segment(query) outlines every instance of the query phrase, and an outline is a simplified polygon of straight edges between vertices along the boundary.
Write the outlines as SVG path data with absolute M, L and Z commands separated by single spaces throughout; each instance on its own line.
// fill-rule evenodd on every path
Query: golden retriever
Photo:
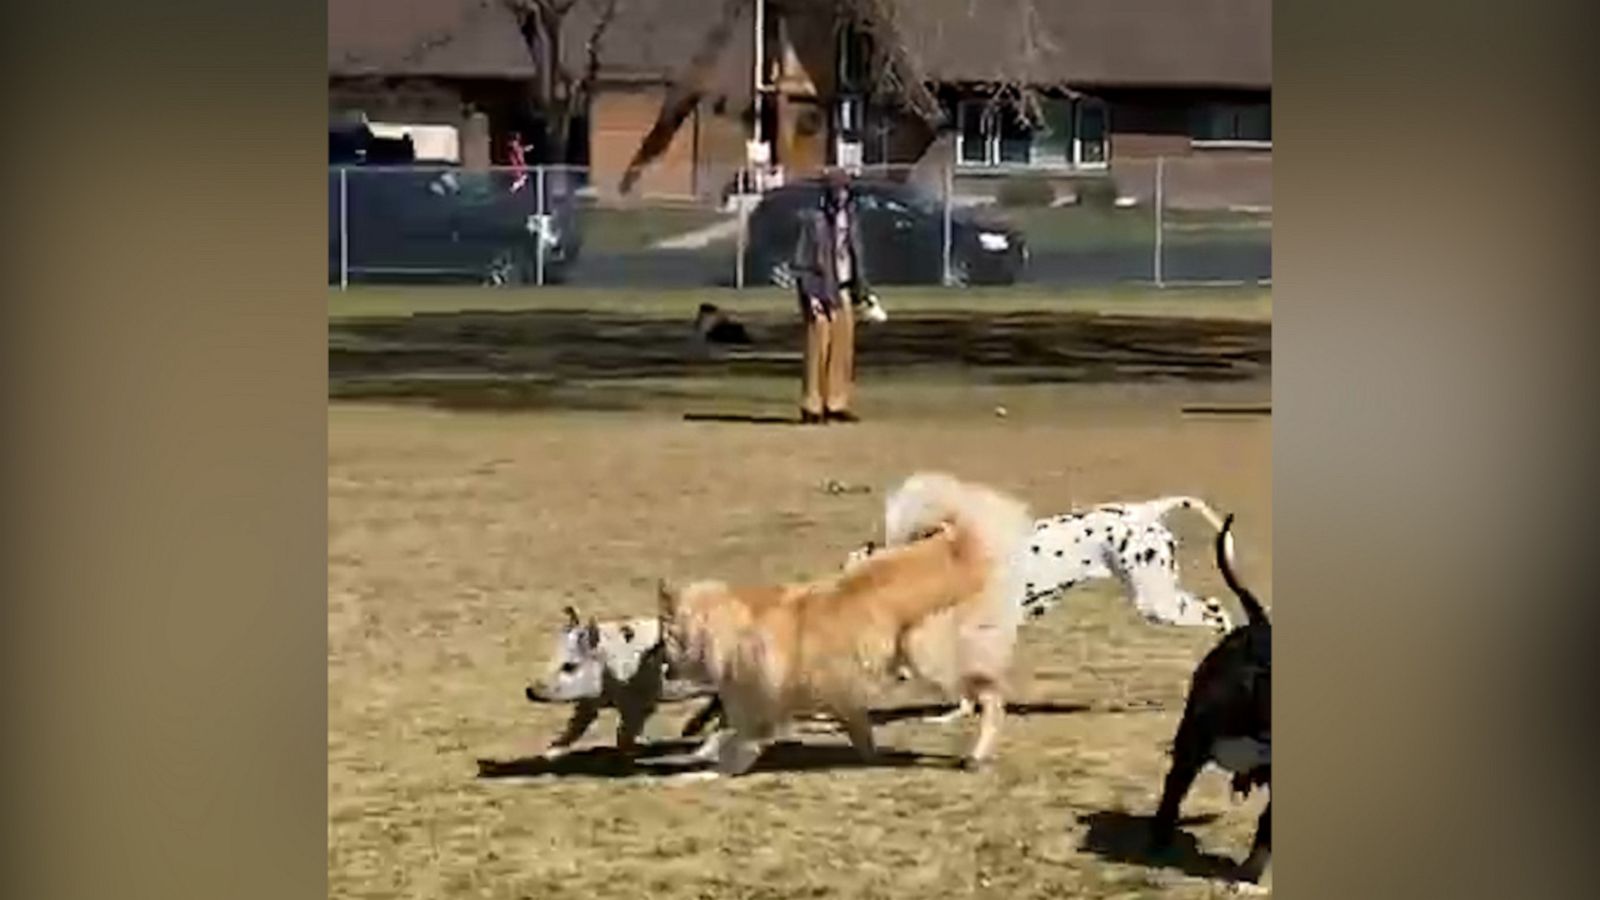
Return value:
M 887 500 L 886 549 L 823 579 L 785 585 L 737 587 L 718 581 L 699 581 L 675 590 L 663 582 L 658 590 L 663 639 L 669 666 L 677 675 L 713 685 L 722 703 L 726 727 L 702 748 L 702 756 L 716 757 L 721 774 L 738 775 L 750 769 L 766 744 L 800 712 L 826 711 L 840 720 L 857 751 L 868 760 L 875 752 L 867 710 L 873 692 L 895 665 L 907 664 L 916 674 L 975 704 L 982 712 L 980 733 L 965 761 L 975 766 L 991 756 L 1004 713 L 1003 690 L 1019 617 L 1015 602 L 1018 557 L 1031 533 L 1032 519 L 1024 504 L 991 489 L 932 472 L 909 477 Z

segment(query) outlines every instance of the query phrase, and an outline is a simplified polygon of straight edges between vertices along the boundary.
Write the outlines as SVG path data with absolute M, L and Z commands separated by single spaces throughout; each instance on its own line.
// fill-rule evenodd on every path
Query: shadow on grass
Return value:
M 686 421 L 753 424 L 768 424 L 797 425 L 801 424 L 797 416 L 768 415 L 764 414 L 746 414 L 703 412 L 685 412 L 682 418 Z
M 744 319 L 757 348 L 733 352 L 698 341 L 687 319 L 572 310 L 529 310 L 419 315 L 331 321 L 329 328 L 329 395 L 335 398 L 426 402 L 457 409 L 626 409 L 653 399 L 636 387 L 610 393 L 596 388 L 608 382 L 694 377 L 798 378 L 802 325 L 794 315 L 753 312 Z M 857 366 L 866 372 L 945 371 L 994 383 L 1100 383 L 1181 380 L 1215 382 L 1245 381 L 1266 377 L 1271 361 L 1271 325 L 1264 322 L 973 310 L 956 313 L 906 313 L 884 328 L 864 329 L 858 340 Z M 743 421 L 771 421 L 766 417 L 743 417 Z
M 669 775 L 709 770 L 709 764 L 687 756 L 699 745 L 695 742 L 663 741 L 647 745 L 630 754 L 613 747 L 595 747 L 576 751 L 555 759 L 529 757 L 506 760 L 478 759 L 478 778 L 491 780 L 550 776 L 559 777 L 624 778 L 645 775 Z M 795 772 L 858 768 L 956 767 L 960 757 L 881 748 L 871 762 L 863 761 L 848 744 L 829 744 L 782 742 L 769 746 L 761 755 L 751 772 Z
M 869 715 L 874 724 L 882 724 L 935 717 L 952 712 L 956 707 L 952 704 L 916 704 L 873 710 Z M 1092 712 L 1106 712 L 1104 708 L 1078 703 L 1038 702 L 1034 703 L 1007 703 L 1006 708 L 1007 714 L 1020 716 L 1049 715 L 1071 715 Z
M 1184 817 L 1179 820 L 1180 829 L 1175 834 L 1169 847 L 1159 852 L 1153 851 L 1149 846 L 1152 817 L 1113 810 L 1096 812 L 1081 816 L 1078 821 L 1089 829 L 1081 846 L 1082 850 L 1112 862 L 1175 870 L 1192 877 L 1212 879 L 1229 879 L 1237 871 L 1238 865 L 1234 860 L 1201 850 L 1196 839 L 1181 827 L 1208 823 L 1217 817 L 1213 814 Z
M 1017 702 L 1005 704 L 1007 713 L 1014 716 L 1038 716 L 1148 712 L 1165 710 L 1168 704 L 1152 700 L 1120 704 L 1064 702 Z M 874 724 L 880 724 L 939 716 L 952 712 L 956 707 L 951 703 L 908 705 L 872 711 L 870 715 Z

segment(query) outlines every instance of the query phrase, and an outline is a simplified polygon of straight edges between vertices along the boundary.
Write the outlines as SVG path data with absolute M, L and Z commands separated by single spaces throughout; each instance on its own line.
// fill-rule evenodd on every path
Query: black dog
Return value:
M 710 303 L 702 303 L 698 309 L 695 321 L 695 328 L 702 338 L 709 343 L 747 345 L 754 343 L 745 326 L 715 305 Z
M 1200 662 L 1194 674 L 1183 715 L 1173 743 L 1173 760 L 1152 826 L 1152 850 L 1167 850 L 1175 834 L 1180 805 L 1204 765 L 1210 761 L 1234 773 L 1233 790 L 1246 794 L 1258 784 L 1270 788 L 1271 712 L 1271 626 L 1262 607 L 1253 594 L 1238 581 L 1233 571 L 1231 527 L 1234 516 L 1228 515 L 1215 542 L 1217 564 L 1230 590 L 1236 595 L 1247 616 L 1247 622 L 1226 635 Z M 1251 851 L 1239 868 L 1238 879 L 1257 884 L 1270 861 L 1270 800 L 1261 816 Z

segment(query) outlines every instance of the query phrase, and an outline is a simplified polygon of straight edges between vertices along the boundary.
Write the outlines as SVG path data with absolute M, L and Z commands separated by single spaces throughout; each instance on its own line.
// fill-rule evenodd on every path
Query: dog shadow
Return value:
M 767 414 L 724 413 L 716 412 L 685 412 L 682 417 L 685 421 L 753 424 L 796 425 L 802 424 L 797 417 Z
M 869 715 L 874 726 L 910 720 L 921 720 L 950 713 L 957 708 L 953 703 L 925 703 L 899 706 L 872 710 Z M 1071 715 L 1097 711 L 1096 707 L 1081 703 L 1038 702 L 1034 703 L 1006 703 L 1007 714 L 1023 716 L 1044 715 Z
M 1179 820 L 1180 829 L 1174 834 L 1171 844 L 1161 851 L 1151 850 L 1150 843 L 1152 817 L 1137 815 L 1123 811 L 1101 811 L 1077 817 L 1088 830 L 1080 848 L 1111 862 L 1177 870 L 1191 877 L 1226 880 L 1232 878 L 1239 866 L 1235 860 L 1201 850 L 1195 837 L 1182 830 L 1183 826 L 1205 824 L 1218 817 L 1214 814 L 1184 817 Z
M 701 767 L 691 761 L 675 761 L 675 757 L 684 757 L 699 745 L 693 741 L 661 741 L 642 744 L 629 753 L 614 746 L 597 746 L 574 750 L 558 757 L 532 756 L 501 760 L 485 758 L 477 759 L 478 778 L 490 780 L 551 776 L 564 777 L 625 778 L 663 769 L 689 771 Z M 650 763 L 649 769 L 642 768 L 645 763 Z
M 610 746 L 600 746 L 574 751 L 553 759 L 538 756 L 501 760 L 481 758 L 477 760 L 478 778 L 488 780 L 545 777 L 627 778 L 648 775 L 660 776 L 711 770 L 713 765 L 688 755 L 699 746 L 697 742 L 668 740 L 644 745 L 629 753 Z M 859 768 L 953 767 L 961 761 L 956 756 L 880 748 L 871 761 L 862 760 L 849 744 L 828 744 L 784 742 L 770 745 L 752 768 L 752 772 L 799 772 Z

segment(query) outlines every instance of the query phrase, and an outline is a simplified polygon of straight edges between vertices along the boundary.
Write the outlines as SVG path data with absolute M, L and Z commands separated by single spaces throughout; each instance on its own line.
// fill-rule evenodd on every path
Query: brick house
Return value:
M 601 195 L 612 194 L 675 85 L 687 85 L 690 63 L 710 42 L 717 52 L 695 80 L 693 104 L 664 149 L 642 172 L 634 193 L 657 197 L 711 197 L 725 190 L 743 163 L 758 115 L 775 164 L 801 175 L 833 162 L 954 164 L 959 180 L 979 186 L 1022 171 L 1074 179 L 1111 174 L 1137 195 L 1154 156 L 1182 156 L 1225 177 L 1230 164 L 1270 157 L 1271 140 L 1271 0 L 889 0 L 858 4 L 862 15 L 892 15 L 855 29 L 835 19 L 837 5 L 816 0 L 764 0 L 762 90 L 755 90 L 755 3 L 724 0 L 625 0 L 605 33 L 591 101 L 567 161 L 589 167 L 590 182 Z M 510 15 L 498 0 L 329 0 L 330 111 L 398 121 L 454 123 L 462 129 L 462 163 L 489 158 L 499 163 L 510 131 L 533 132 L 523 93 L 537 71 Z M 898 76 L 924 85 L 939 105 L 933 115 L 874 100 L 870 86 L 879 80 L 865 32 L 896 42 Z M 1029 128 L 989 102 L 995 84 L 1020 79 L 1041 88 L 1043 125 Z M 580 3 L 568 18 L 562 47 L 575 71 L 594 28 L 594 6 Z M 706 38 L 720 26 L 728 38 L 719 44 Z

